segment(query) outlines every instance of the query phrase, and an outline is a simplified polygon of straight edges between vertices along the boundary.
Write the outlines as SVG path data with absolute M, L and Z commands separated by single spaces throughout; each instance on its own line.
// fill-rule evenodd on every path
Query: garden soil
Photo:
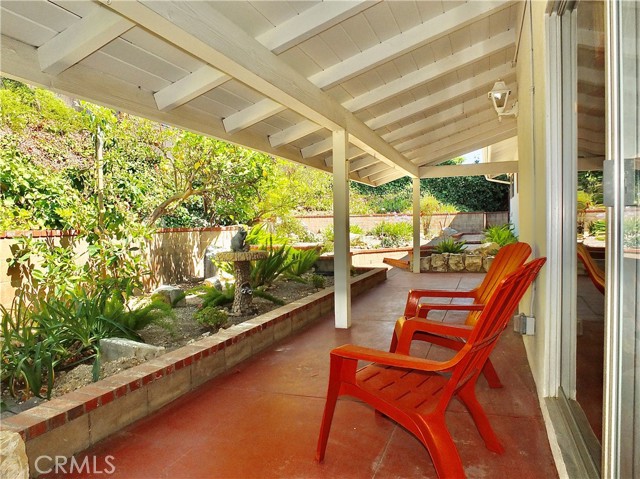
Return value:
M 183 346 L 197 341 L 217 332 L 201 325 L 194 319 L 194 315 L 199 309 L 201 302 L 197 297 L 188 296 L 186 307 L 178 307 L 173 310 L 176 317 L 169 329 L 155 325 L 148 326 L 139 332 L 145 343 L 163 347 L 168 352 Z M 55 380 L 52 397 L 57 397 L 89 384 L 92 382 L 92 365 L 80 365 L 71 370 L 59 373 Z M 310 295 L 318 291 L 315 287 L 309 284 L 290 280 L 277 280 L 266 292 L 288 303 Z M 100 377 L 102 379 L 139 364 L 144 361 L 137 358 L 123 358 L 118 360 L 102 363 Z M 279 306 L 263 298 L 254 297 L 253 304 L 256 310 L 255 314 L 244 316 L 229 316 L 228 326 L 239 323 L 271 311 Z M 8 406 L 11 413 L 16 413 L 46 401 L 38 398 L 32 398 L 25 402 L 16 401 L 3 390 L 1 399 Z M 185 291 L 200 283 L 192 281 L 177 285 Z M 334 277 L 326 277 L 326 287 L 332 286 Z

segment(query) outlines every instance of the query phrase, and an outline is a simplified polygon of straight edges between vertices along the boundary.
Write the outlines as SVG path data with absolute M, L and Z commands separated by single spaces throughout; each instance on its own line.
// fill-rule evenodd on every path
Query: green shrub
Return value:
M 272 284 L 278 277 L 290 268 L 294 261 L 290 256 L 290 252 L 291 248 L 287 246 L 282 246 L 278 248 L 273 248 L 271 242 L 264 246 L 268 253 L 267 258 L 252 262 L 250 281 L 253 288 L 260 286 Z
M 375 208 L 377 213 L 401 213 L 412 210 L 412 201 L 410 196 L 399 196 L 395 194 L 388 194 L 390 195 L 385 195 L 380 198 L 376 202 Z
M 626 218 L 623 222 L 623 245 L 625 248 L 636 249 L 640 249 L 640 218 L 636 217 L 632 217 L 630 218 Z
M 317 274 L 312 274 L 310 278 L 310 282 L 314 288 L 318 289 L 316 290 L 323 289 L 326 285 L 326 279 L 324 276 Z
M 311 242 L 315 241 L 315 236 L 309 231 L 305 227 L 300 220 L 292 216 L 284 216 L 276 223 L 275 230 L 275 236 L 281 238 L 286 238 L 290 241 L 297 242 Z
M 405 222 L 387 222 L 383 221 L 377 225 L 369 233 L 381 240 L 381 246 L 385 248 L 402 246 L 411 240 L 413 233 L 413 227 L 411 223 Z
M 460 254 L 466 250 L 466 242 L 462 241 L 454 241 L 451 237 L 443 240 L 435 247 L 434 252 L 441 254 L 445 253 Z
M 269 229 L 273 229 L 273 225 L 266 223 L 261 223 L 254 226 L 249 230 L 246 238 L 245 239 L 245 243 L 251 245 L 256 245 L 260 247 L 269 247 L 274 244 L 281 245 L 288 243 L 288 238 L 284 236 L 279 236 L 273 232 L 269 231 Z
M 596 220 L 588 224 L 588 229 L 589 233 L 597 239 L 602 241 L 605 239 L 606 231 L 606 220 Z
M 203 286 L 197 293 L 203 300 L 202 307 L 216 307 L 232 303 L 234 298 L 234 286 L 232 285 L 227 287 L 221 291 L 211 286 Z
M 12 395 L 24 394 L 25 398 L 31 395 L 50 397 L 54 376 L 57 369 L 70 367 L 78 363 L 93 361 L 93 378 L 97 381 L 100 369 L 100 354 L 98 343 L 101 338 L 120 337 L 141 341 L 137 331 L 151 323 L 170 328 L 169 318 L 173 317 L 171 307 L 164 302 L 156 301 L 141 307 L 131 309 L 126 306 L 122 294 L 105 286 L 93 292 L 87 292 L 79 288 L 59 297 L 41 298 L 29 303 L 26 299 L 29 295 L 22 292 L 16 296 L 11 309 L 0 308 L 2 323 L 2 382 L 8 384 Z
M 271 302 L 277 305 L 282 306 L 286 304 L 285 301 L 270 294 L 265 291 L 261 288 L 257 288 L 253 290 L 253 295 L 261 298 Z
M 222 328 L 228 323 L 228 315 L 225 311 L 214 306 L 206 306 L 199 310 L 194 314 L 194 318 L 199 324 L 215 330 Z
M 360 234 L 360 235 L 364 234 L 364 230 L 361 226 L 356 224 L 353 224 L 349 226 L 349 232 L 353 234 Z
M 593 205 L 593 195 L 583 190 L 577 190 L 577 208 L 579 211 L 587 209 Z
M 495 243 L 502 247 L 508 244 L 514 243 L 518 241 L 517 236 L 513 233 L 514 225 L 506 224 L 498 225 L 492 226 L 488 228 L 484 231 L 485 241 Z
M 27 305 L 24 300 L 24 295 L 18 294 L 14 300 L 10 309 L 0 306 L 2 341 L 2 357 L 1 378 L 2 384 L 7 386 L 9 391 L 12 396 L 26 399 L 32 395 L 39 397 L 49 397 L 53 386 L 54 376 L 54 370 L 56 363 L 55 357 L 61 350 L 55 329 L 45 334 L 32 319 L 32 306 Z
M 300 277 L 311 269 L 319 258 L 321 252 L 316 248 L 311 248 L 313 249 L 301 250 L 293 249 L 291 253 L 291 259 L 293 260 L 287 272 L 295 276 Z

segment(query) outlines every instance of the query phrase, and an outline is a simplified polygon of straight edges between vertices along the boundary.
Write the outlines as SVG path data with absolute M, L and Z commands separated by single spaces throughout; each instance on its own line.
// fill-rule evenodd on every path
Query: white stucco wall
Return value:
M 527 12 L 523 25 L 517 61 L 518 88 L 519 92 L 518 143 L 519 164 L 518 185 L 518 205 L 520 239 L 532 245 L 534 257 L 547 256 L 546 238 L 548 225 L 546 214 L 546 137 L 545 133 L 546 117 L 545 98 L 546 86 L 545 29 L 545 14 L 546 2 L 531 2 L 526 4 L 532 10 Z M 520 310 L 528 314 L 532 313 L 536 318 L 536 332 L 534 336 L 523 337 L 533 376 L 541 396 L 548 395 L 545 360 L 548 354 L 544 338 L 548 334 L 544 307 L 549 278 L 548 265 L 541 272 L 539 278 L 521 302 Z

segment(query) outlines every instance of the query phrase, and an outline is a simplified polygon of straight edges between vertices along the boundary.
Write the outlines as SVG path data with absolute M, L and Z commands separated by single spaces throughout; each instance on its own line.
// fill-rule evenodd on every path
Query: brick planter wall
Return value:
M 142 418 L 250 357 L 311 323 L 333 310 L 333 288 L 326 289 L 250 320 L 221 331 L 214 335 L 139 365 L 3 420 L 1 429 L 19 433 L 25 441 L 32 475 L 36 475 L 33 462 L 40 456 L 70 456 L 87 448 L 137 420 Z M 386 280 L 386 268 L 364 270 L 350 281 L 353 297 Z M 43 458 L 39 463 L 41 471 L 49 466 Z

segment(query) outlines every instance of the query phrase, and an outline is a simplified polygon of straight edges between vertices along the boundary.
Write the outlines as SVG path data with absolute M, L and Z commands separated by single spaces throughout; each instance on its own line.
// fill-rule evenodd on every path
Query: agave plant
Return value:
M 441 254 L 446 253 L 459 254 L 466 250 L 466 241 L 454 241 L 451 237 L 443 240 L 435 247 L 434 252 Z
M 320 256 L 320 251 L 316 248 L 305 250 L 292 250 L 291 256 L 292 262 L 287 272 L 294 276 L 299 277 L 308 272 L 314 265 Z
M 501 225 L 497 225 L 487 228 L 484 232 L 486 242 L 492 242 L 497 244 L 501 247 L 511 243 L 514 243 L 518 241 L 517 237 L 513 232 L 514 226 L 509 224 L 505 224 Z

